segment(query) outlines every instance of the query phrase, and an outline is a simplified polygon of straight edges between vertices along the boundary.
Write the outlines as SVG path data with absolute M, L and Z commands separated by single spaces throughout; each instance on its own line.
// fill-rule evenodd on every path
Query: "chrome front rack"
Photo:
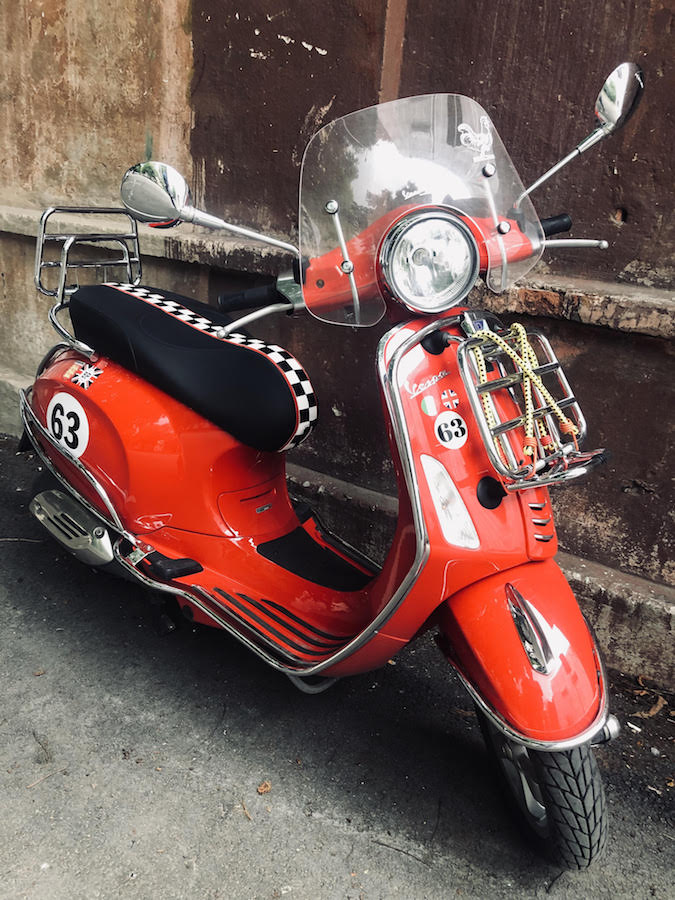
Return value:
M 494 332 L 487 329 L 477 332 L 459 345 L 457 357 L 462 378 L 491 463 L 507 491 L 522 490 L 537 486 L 565 483 L 578 478 L 607 457 L 604 450 L 583 452 L 579 449 L 586 436 L 586 422 L 561 366 L 548 341 L 540 332 L 516 324 L 508 330 Z
M 93 350 L 73 337 L 58 319 L 59 313 L 68 307 L 68 299 L 79 287 L 78 272 L 88 270 L 117 273 L 114 279 L 133 284 L 140 283 L 142 272 L 138 238 L 137 223 L 124 208 L 66 207 L 50 207 L 41 216 L 37 240 L 34 278 L 37 289 L 45 295 L 57 299 L 49 314 L 50 322 L 57 332 L 70 346 L 91 357 Z M 79 217 L 95 216 L 101 227 L 98 231 L 79 230 L 83 224 Z M 59 230 L 62 219 L 76 217 L 76 230 Z M 56 276 L 48 279 L 50 271 Z M 105 274 L 102 280 L 109 280 Z

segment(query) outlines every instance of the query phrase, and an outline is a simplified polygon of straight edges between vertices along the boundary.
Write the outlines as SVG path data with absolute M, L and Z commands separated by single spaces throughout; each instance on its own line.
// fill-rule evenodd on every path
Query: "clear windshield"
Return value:
M 500 292 L 532 268 L 542 253 L 543 232 L 529 197 L 522 198 L 524 187 L 487 113 L 473 100 L 456 94 L 435 94 L 393 101 L 349 114 L 325 126 L 311 140 L 304 155 L 300 183 L 300 246 L 305 272 L 303 292 L 308 309 L 318 318 L 337 324 L 369 326 L 375 324 L 382 316 L 386 305 L 377 280 L 378 247 L 394 221 L 408 211 L 428 206 L 451 208 L 468 222 L 479 243 L 481 263 L 489 288 Z

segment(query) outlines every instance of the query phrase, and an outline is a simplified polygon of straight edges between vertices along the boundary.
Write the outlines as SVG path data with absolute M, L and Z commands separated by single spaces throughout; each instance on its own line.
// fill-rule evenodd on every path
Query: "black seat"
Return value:
M 98 352 L 145 379 L 248 445 L 261 450 L 285 450 L 297 445 L 309 434 L 317 417 L 316 400 L 309 378 L 297 360 L 284 349 L 238 333 L 222 336 L 221 329 L 231 322 L 227 316 L 207 304 L 167 291 L 127 284 L 101 284 L 81 288 L 70 297 L 70 313 L 75 336 Z

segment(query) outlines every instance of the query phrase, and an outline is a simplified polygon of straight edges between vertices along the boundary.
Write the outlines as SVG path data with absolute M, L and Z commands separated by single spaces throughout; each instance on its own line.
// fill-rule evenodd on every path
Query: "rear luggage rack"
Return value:
M 507 330 L 493 331 L 486 327 L 476 332 L 459 346 L 457 356 L 461 375 L 491 463 L 508 491 L 523 490 L 531 487 L 564 483 L 581 476 L 606 458 L 605 450 L 582 452 L 579 448 L 586 435 L 586 423 L 562 368 L 547 339 L 539 332 L 516 323 Z
M 137 223 L 124 208 L 53 207 L 46 209 L 41 218 L 37 239 L 34 280 L 37 289 L 47 296 L 57 298 L 49 314 L 51 324 L 70 346 L 91 357 L 93 350 L 75 339 L 58 320 L 58 313 L 68 307 L 68 298 L 79 288 L 78 273 L 88 271 L 105 273 L 112 269 L 111 276 L 103 275 L 100 280 L 120 280 L 130 284 L 139 284 L 141 279 L 141 264 L 138 238 Z M 99 231 L 56 229 L 63 217 L 79 217 L 92 216 L 99 227 Z M 54 277 L 48 278 L 50 271 Z

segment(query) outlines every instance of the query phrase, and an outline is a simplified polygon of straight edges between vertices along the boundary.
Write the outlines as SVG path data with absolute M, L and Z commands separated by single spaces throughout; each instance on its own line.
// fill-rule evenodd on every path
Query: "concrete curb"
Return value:
M 675 684 L 675 655 L 673 651 L 673 634 L 675 622 L 675 589 L 636 577 L 566 553 L 560 552 L 557 560 L 580 601 L 587 616 L 592 623 L 608 664 L 626 673 L 634 675 L 644 674 L 671 690 Z
M 18 393 L 20 389 L 28 387 L 32 382 L 32 377 L 18 375 L 10 370 L 0 367 L 0 433 L 15 435 L 20 434 L 22 428 L 19 407 L 19 400 Z
M 477 290 L 486 306 L 501 315 L 506 313 L 567 320 L 588 325 L 602 326 L 618 331 L 671 339 L 675 336 L 675 300 L 672 291 L 635 285 L 592 281 L 577 278 L 571 283 L 552 276 L 540 276 L 535 269 L 524 284 L 517 284 L 498 295 L 492 294 L 482 285 Z
M 561 552 L 555 557 L 576 595 L 583 611 L 594 629 L 606 665 L 630 675 L 645 675 L 669 690 L 675 686 L 675 655 L 673 651 L 673 635 L 675 620 L 675 589 L 627 574 L 596 562 Z M 310 502 L 325 519 L 328 527 L 342 535 L 361 551 L 380 562 L 383 548 L 388 547 L 395 523 L 397 503 L 394 497 L 365 489 L 300 466 L 288 465 L 292 490 Z M 345 509 L 344 500 L 350 501 Z

